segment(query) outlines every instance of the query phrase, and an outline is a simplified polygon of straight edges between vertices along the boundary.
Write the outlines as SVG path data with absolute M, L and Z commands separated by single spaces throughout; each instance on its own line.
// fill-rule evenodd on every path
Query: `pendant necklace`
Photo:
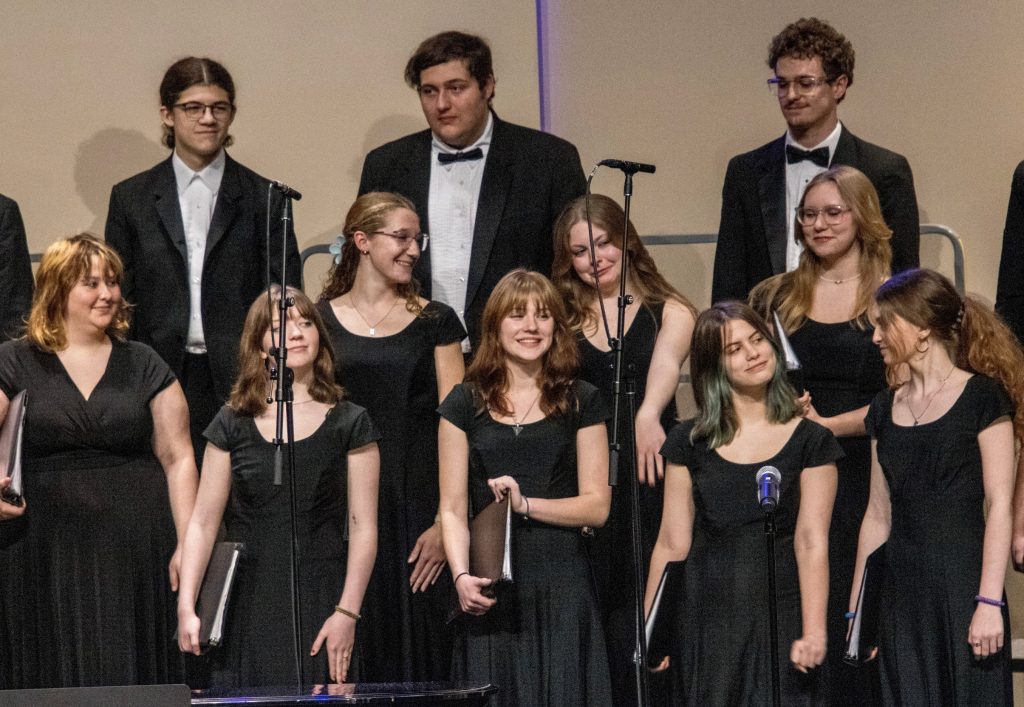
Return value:
M 514 414 L 510 414 L 513 420 L 513 430 L 516 437 L 518 437 L 523 428 L 522 423 L 532 410 L 533 407 L 536 403 L 540 396 L 539 390 L 537 394 L 524 414 L 519 418 L 518 420 Z
M 397 296 L 391 306 L 384 316 L 371 325 L 362 314 L 356 305 L 350 292 L 348 295 L 352 307 L 360 318 L 368 328 L 370 336 L 376 336 L 376 327 L 380 325 L 383 321 L 389 317 L 400 299 Z
M 950 371 L 941 382 L 940 386 L 932 393 L 928 397 L 924 407 L 919 414 L 915 415 L 914 411 L 910 405 L 909 394 L 904 402 L 914 421 L 913 426 L 917 426 L 920 420 L 925 414 L 935 396 L 942 390 L 945 384 L 952 375 L 956 367 L 955 362 Z

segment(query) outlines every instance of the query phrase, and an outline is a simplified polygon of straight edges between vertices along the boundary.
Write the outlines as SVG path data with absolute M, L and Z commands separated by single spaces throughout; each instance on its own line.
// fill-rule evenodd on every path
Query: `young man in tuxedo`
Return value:
M 236 114 L 234 79 L 222 65 L 208 58 L 187 57 L 173 64 L 166 72 L 159 90 L 165 143 L 173 153 L 160 164 L 116 185 L 112 190 L 105 232 L 106 240 L 121 253 L 126 270 L 121 293 L 134 306 L 131 337 L 152 346 L 179 376 L 189 405 L 191 433 L 197 460 L 201 459 L 205 445 L 201 434 L 229 395 L 236 375 L 236 358 L 245 316 L 254 298 L 266 289 L 266 238 L 268 181 L 231 158 L 224 149 L 233 141 L 228 131 Z M 281 248 L 278 224 L 282 197 L 271 189 L 270 280 L 281 282 Z M 300 262 L 295 236 L 289 221 L 286 243 L 288 284 L 300 286 Z
M 816 174 L 835 164 L 851 165 L 866 174 L 877 190 L 884 219 L 892 231 L 893 273 L 918 266 L 919 219 L 911 169 L 905 157 L 857 138 L 838 119 L 838 109 L 853 81 L 854 51 L 850 41 L 824 21 L 807 17 L 789 25 L 771 41 L 767 63 L 775 74 L 768 82 L 770 91 L 776 96 L 787 127 L 786 134 L 750 152 L 736 156 L 729 163 L 723 187 L 722 208 L 712 283 L 712 302 L 728 298 L 745 299 L 753 286 L 769 276 L 794 269 L 802 247 L 794 239 L 795 211 L 804 187 Z
M 24 332 L 24 320 L 30 310 L 34 283 L 24 226 L 18 205 L 15 201 L 0 194 L 0 278 L 0 342 L 19 336 Z
M 428 129 L 377 147 L 365 157 L 359 192 L 392 191 L 408 197 L 416 205 L 422 229 L 430 234 L 429 249 L 424 252 L 413 270 L 427 298 L 444 302 L 455 309 L 470 333 L 463 347 L 466 354 L 479 339 L 479 322 L 486 299 L 499 279 L 515 267 L 524 266 L 549 275 L 552 261 L 552 225 L 562 208 L 585 191 L 585 181 L 577 149 L 563 139 L 501 120 L 491 108 L 496 86 L 489 47 L 482 38 L 458 32 L 443 32 L 424 41 L 406 64 L 405 79 L 418 93 Z

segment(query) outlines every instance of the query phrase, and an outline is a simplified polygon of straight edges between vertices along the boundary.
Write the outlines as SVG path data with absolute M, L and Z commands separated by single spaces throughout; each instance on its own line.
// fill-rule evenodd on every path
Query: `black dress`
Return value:
M 866 704 L 872 700 L 872 685 L 876 680 L 877 662 L 861 667 L 850 666 L 843 661 L 847 622 L 844 617 L 848 606 L 861 522 L 868 502 L 871 464 L 870 439 L 866 434 L 837 439 L 845 454 L 837 463 L 839 474 L 837 492 L 830 525 L 829 552 L 828 653 L 828 682 L 833 704 Z M 866 406 L 886 385 L 884 363 L 878 348 L 872 341 L 873 327 L 859 330 L 853 322 L 821 323 L 808 319 L 800 328 L 789 335 L 789 339 L 802 365 L 806 387 L 819 414 L 830 417 Z
M 274 486 L 274 445 L 263 438 L 251 416 L 242 415 L 224 406 L 204 433 L 210 443 L 231 454 L 231 493 L 225 516 L 226 539 L 246 544 L 231 601 L 223 647 L 212 655 L 212 682 L 215 687 L 287 686 L 296 684 L 291 594 L 289 471 L 285 463 L 282 485 Z M 332 407 L 315 433 L 294 443 L 302 630 L 302 650 L 305 683 L 329 683 L 326 644 L 314 658 L 308 654 L 315 638 L 340 599 L 344 586 L 348 550 L 347 523 L 347 453 L 379 439 L 365 409 L 343 400 Z M 359 651 L 363 634 L 359 626 L 349 680 L 359 679 Z
M 608 651 L 615 704 L 621 706 L 635 703 L 636 689 L 632 657 L 635 649 L 634 582 L 631 524 L 633 457 L 629 404 L 624 396 L 619 412 L 619 440 L 622 446 L 619 456 L 618 485 L 613 488 L 611 509 L 607 525 L 596 530 L 587 545 L 594 571 Z M 644 401 L 648 373 L 664 310 L 664 303 L 642 306 L 623 338 L 623 391 L 634 390 L 634 413 Z M 580 354 L 579 378 L 597 386 L 608 411 L 614 410 L 615 352 L 599 350 L 581 333 L 578 337 Z M 660 526 L 663 501 L 663 484 L 653 487 L 641 484 L 639 497 L 642 547 L 642 576 L 647 577 L 650 557 Z M 661 424 L 667 432 L 676 422 L 675 395 L 661 415 Z M 658 690 L 656 683 L 664 682 L 659 674 L 650 674 L 652 694 Z M 612 424 L 608 420 L 609 438 Z
M 450 605 L 451 574 L 443 570 L 435 585 L 413 595 L 408 579 L 415 565 L 406 562 L 419 536 L 434 524 L 439 502 L 437 440 L 438 396 L 434 354 L 437 347 L 460 341 L 467 335 L 452 308 L 433 301 L 402 331 L 387 337 L 366 337 L 353 334 L 341 326 L 328 301 L 321 301 L 317 306 L 327 328 L 335 356 L 335 372 L 349 399 L 367 409 L 381 435 L 380 447 L 381 461 L 377 559 L 363 608 L 364 619 L 360 623 L 365 681 L 376 682 L 447 680 L 451 664 L 451 630 L 445 622 Z
M 935 422 L 905 427 L 892 423 L 892 391 L 881 392 L 872 403 L 867 420 L 868 431 L 877 441 L 878 457 L 888 485 L 891 501 L 891 528 L 886 548 L 886 578 L 883 586 L 879 646 L 882 698 L 885 704 L 1012 705 L 1009 610 L 1003 607 L 1004 649 L 986 660 L 976 660 L 967 639 L 980 581 L 985 528 L 983 476 L 978 434 L 1000 417 L 1012 415 L 1012 404 L 997 382 L 975 374 L 951 409 Z
M 113 342 L 107 369 L 86 401 L 56 355 L 43 352 L 22 339 L 0 344 L 0 387 L 8 398 L 26 389 L 28 405 L 23 442 L 23 469 L 27 510 L 21 518 L 0 524 L 0 688 L 23 688 L 170 683 L 182 681 L 182 662 L 173 636 L 176 624 L 175 600 L 169 586 L 168 565 L 176 544 L 165 473 L 152 452 L 153 421 L 149 405 L 153 398 L 175 380 L 168 367 L 153 350 L 143 344 Z
M 781 689 L 783 705 L 823 704 L 826 698 L 821 672 L 799 673 L 789 660 L 791 644 L 803 634 L 798 572 L 793 541 L 800 504 L 800 478 L 805 469 L 835 462 L 843 453 L 830 432 L 816 423 L 802 419 L 780 451 L 761 462 L 746 464 L 728 462 L 703 442 L 690 443 L 691 421 L 679 424 L 670 432 L 662 451 L 668 461 L 688 467 L 692 480 L 695 509 L 692 544 L 686 563 L 683 600 L 678 625 L 679 646 L 672 660 L 674 704 L 699 706 L 771 705 L 770 641 L 768 613 L 766 547 L 763 515 L 757 502 L 756 472 L 764 465 L 774 466 L 781 472 L 780 499 L 776 514 L 776 561 Z
M 559 707 L 611 705 L 607 658 L 590 568 L 579 529 L 550 525 L 513 515 L 513 583 L 483 617 L 462 616 L 454 653 L 452 679 L 493 683 L 501 689 L 493 704 L 503 707 Z M 441 415 L 467 434 L 469 445 L 469 495 L 472 512 L 477 512 L 494 499 L 486 480 L 503 475 L 512 475 L 527 498 L 563 498 L 578 495 L 576 440 L 578 430 L 605 421 L 607 415 L 596 388 L 582 381 L 577 383 L 578 410 L 568 415 L 525 424 L 517 437 L 512 426 L 497 422 L 486 412 L 477 413 L 469 383 L 456 386 L 440 407 Z

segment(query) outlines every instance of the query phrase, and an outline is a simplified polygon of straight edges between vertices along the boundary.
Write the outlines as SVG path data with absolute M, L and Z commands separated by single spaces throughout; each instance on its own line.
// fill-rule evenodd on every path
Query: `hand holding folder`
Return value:
M 9 479 L 0 489 L 0 497 L 7 504 L 20 507 L 24 505 L 22 481 L 22 439 L 27 400 L 25 391 L 21 391 L 9 401 L 7 413 L 0 428 L 0 479 Z
M 481 594 L 494 599 L 501 585 L 513 582 L 511 551 L 511 504 L 508 494 L 502 500 L 492 502 L 479 511 L 470 523 L 469 574 L 475 577 L 491 580 L 490 584 L 482 589 Z M 463 614 L 457 591 L 454 595 L 454 606 L 447 619 L 451 621 Z

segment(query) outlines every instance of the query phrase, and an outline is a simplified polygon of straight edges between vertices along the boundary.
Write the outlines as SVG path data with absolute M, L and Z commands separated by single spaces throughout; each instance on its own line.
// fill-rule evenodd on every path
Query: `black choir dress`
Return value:
M 978 434 L 1000 417 L 1012 416 L 1012 403 L 997 382 L 977 374 L 967 381 L 965 388 L 950 410 L 937 420 L 915 426 L 903 426 L 892 423 L 893 392 L 886 390 L 879 394 L 871 405 L 867 420 L 868 431 L 877 442 L 878 457 L 888 485 L 891 501 L 891 528 L 886 548 L 886 572 L 879 625 L 879 653 L 882 699 L 885 704 L 976 705 L 1012 705 L 1009 609 L 1003 607 L 1004 649 L 985 660 L 976 660 L 967 639 L 980 582 L 985 529 L 983 476 Z
M 606 526 L 595 530 L 587 545 L 594 571 L 609 657 L 611 676 L 616 705 L 635 704 L 636 688 L 632 658 L 635 648 L 634 585 L 631 518 L 632 500 L 633 446 L 629 426 L 629 404 L 624 396 L 619 413 L 620 452 L 618 470 L 618 485 L 613 488 L 611 511 Z M 643 403 L 649 369 L 664 310 L 664 303 L 642 306 L 623 338 L 623 391 L 634 390 L 634 413 Z M 614 409 L 615 353 L 598 349 L 582 333 L 578 337 L 580 352 L 579 378 L 598 387 L 609 413 Z M 663 501 L 663 485 L 660 481 L 655 488 L 641 484 L 639 499 L 643 556 L 642 576 L 647 577 L 651 553 L 659 531 Z M 676 407 L 674 395 L 661 416 L 661 424 L 666 431 L 676 424 Z M 659 674 L 650 674 L 652 692 L 657 692 L 663 679 Z M 611 436 L 611 419 L 607 425 Z
M 606 653 L 590 566 L 579 529 L 551 525 L 513 515 L 512 557 L 514 582 L 498 594 L 498 603 L 481 617 L 462 615 L 454 649 L 453 679 L 495 684 L 500 690 L 492 702 L 499 707 L 591 707 L 612 705 Z M 469 495 L 472 512 L 477 512 L 494 499 L 486 480 L 504 475 L 513 476 L 527 498 L 563 498 L 578 495 L 576 440 L 578 429 L 605 422 L 607 415 L 596 388 L 581 380 L 577 385 L 578 409 L 567 415 L 524 424 L 516 436 L 514 426 L 496 422 L 486 411 L 477 413 L 469 383 L 456 386 L 440 407 L 441 415 L 467 434 L 469 445 Z
M 837 463 L 839 474 L 837 492 L 830 525 L 829 552 L 828 654 L 829 688 L 833 696 L 832 704 L 866 704 L 872 700 L 872 685 L 877 679 L 877 663 L 873 662 L 861 667 L 850 666 L 843 661 L 847 621 L 843 618 L 848 606 L 861 522 L 868 502 L 871 464 L 870 439 L 866 434 L 837 439 L 845 454 Z M 819 414 L 826 418 L 866 406 L 886 387 L 885 366 L 878 348 L 872 341 L 873 327 L 858 329 L 854 322 L 822 323 L 809 319 L 788 337 L 802 365 L 806 387 Z
M 283 484 L 274 486 L 274 445 L 261 435 L 252 416 L 240 414 L 224 406 L 203 434 L 212 445 L 231 453 L 231 493 L 225 516 L 226 540 L 245 543 L 230 604 L 224 644 L 212 654 L 212 685 L 217 688 L 295 685 L 296 678 L 291 597 L 291 559 L 290 482 L 287 462 L 283 470 Z M 347 453 L 376 441 L 379 437 L 365 410 L 349 401 L 339 401 L 312 435 L 294 442 L 302 634 L 303 671 L 306 684 L 329 682 L 326 644 L 314 658 L 308 653 L 325 620 L 332 615 L 344 588 L 348 550 L 347 525 Z M 359 656 L 363 634 L 358 630 L 348 681 L 360 678 Z
M 415 565 L 406 562 L 419 536 L 434 524 L 439 502 L 437 442 L 438 396 L 434 354 L 437 347 L 460 341 L 467 336 L 453 309 L 433 301 L 401 332 L 380 338 L 355 335 L 341 325 L 327 300 L 316 305 L 327 327 L 334 353 L 336 377 L 350 400 L 365 407 L 381 434 L 380 448 L 381 458 L 377 560 L 364 604 L 360 625 L 366 682 L 443 680 L 448 678 L 451 665 L 451 629 L 445 622 L 451 599 L 451 578 L 446 569 L 427 591 L 413 594 L 408 580 Z
M 688 467 L 692 480 L 695 509 L 692 546 L 686 561 L 683 602 L 678 617 L 678 646 L 672 658 L 673 704 L 697 707 L 772 704 L 766 550 L 763 514 L 757 502 L 756 471 L 768 464 L 781 471 L 780 498 L 776 513 L 776 561 L 779 633 L 779 670 L 783 705 L 824 704 L 827 697 L 821 671 L 798 672 L 789 659 L 792 642 L 802 636 L 801 598 L 793 538 L 800 505 L 800 478 L 805 469 L 835 462 L 843 453 L 829 430 L 803 418 L 780 451 L 758 463 L 742 464 L 727 461 L 703 442 L 690 443 L 691 420 L 680 424 L 671 430 L 662 451 L 668 462 Z
M 177 544 L 165 473 L 152 451 L 153 421 L 149 405 L 154 397 L 175 381 L 172 372 L 154 351 L 143 344 L 114 342 L 106 370 L 87 400 L 82 396 L 56 355 L 41 351 L 23 339 L 0 344 L 0 387 L 8 398 L 26 389 L 28 406 L 23 439 L 23 467 L 26 513 L 19 519 L 0 522 L 0 689 L 170 683 L 182 681 L 182 663 L 173 635 L 176 625 L 175 598 L 169 588 L 168 564 Z

